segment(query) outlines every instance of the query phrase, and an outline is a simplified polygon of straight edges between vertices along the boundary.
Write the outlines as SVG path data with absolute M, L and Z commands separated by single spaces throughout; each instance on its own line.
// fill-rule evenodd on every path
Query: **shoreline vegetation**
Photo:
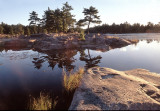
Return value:
M 73 73 L 71 73 L 67 74 L 63 69 L 63 83 L 64 89 L 67 90 L 65 91 L 69 93 L 75 91 L 76 89 L 80 84 L 80 82 L 83 76 L 84 72 L 84 68 L 79 68 L 79 70 Z
M 30 98 L 29 109 L 30 110 L 51 110 L 52 106 L 52 100 L 50 96 L 44 93 L 40 92 L 40 97 L 38 98 L 32 98 L 34 97 Z
M 73 95 L 75 91 L 79 86 L 81 82 L 81 80 L 83 76 L 85 70 L 83 70 L 85 69 L 80 67 L 76 72 L 71 73 L 67 73 L 67 72 L 63 70 L 63 80 L 62 84 L 64 88 L 64 95 L 66 94 L 68 96 L 73 96 Z M 36 98 L 32 97 L 30 97 L 30 101 L 28 107 L 29 110 L 55 110 L 56 106 L 60 100 L 58 100 L 58 97 L 54 98 L 50 98 L 52 97 L 49 95 L 53 95 L 51 94 L 47 94 L 43 92 L 40 92 L 40 96 Z
M 58 102 L 58 97 L 54 98 L 53 99 L 50 95 L 43 92 L 40 92 L 40 96 L 36 98 L 32 97 L 30 97 L 30 101 L 28 105 L 28 109 L 26 110 L 55 110 L 56 106 Z

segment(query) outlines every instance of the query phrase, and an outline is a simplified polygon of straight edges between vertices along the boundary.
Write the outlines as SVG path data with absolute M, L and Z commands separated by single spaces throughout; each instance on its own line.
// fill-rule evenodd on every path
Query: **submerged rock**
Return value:
M 82 83 L 76 91 L 74 95 L 72 103 L 69 109 L 70 110 L 159 110 L 160 108 L 160 75 L 155 73 L 152 73 L 146 70 L 142 69 L 137 69 L 129 71 L 119 71 L 107 68 L 95 67 L 90 69 L 89 69 L 82 79 Z

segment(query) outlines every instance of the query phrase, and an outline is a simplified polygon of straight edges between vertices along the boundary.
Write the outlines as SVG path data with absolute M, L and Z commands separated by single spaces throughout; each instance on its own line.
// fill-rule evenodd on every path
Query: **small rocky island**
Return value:
M 117 37 L 113 37 L 104 35 L 96 34 L 89 34 L 85 36 L 85 40 L 80 40 L 79 34 L 42 34 L 38 34 L 36 35 L 32 35 L 28 37 L 21 36 L 17 38 L 1 38 L 0 41 L 0 47 L 10 48 L 15 49 L 21 48 L 28 49 L 34 49 L 42 51 L 51 50 L 55 50 L 74 49 L 80 49 L 78 48 L 85 49 L 90 49 L 97 50 L 106 51 L 110 49 L 117 48 L 129 45 L 138 42 L 135 40 L 130 40 L 124 39 Z
M 160 75 L 155 73 L 149 72 L 148 70 L 140 69 L 136 69 L 128 71 L 119 71 L 108 68 L 99 67 L 95 67 L 90 69 L 85 73 L 80 86 L 79 87 L 76 91 L 74 95 L 72 103 L 69 109 L 72 110 L 159 110 L 160 108 Z

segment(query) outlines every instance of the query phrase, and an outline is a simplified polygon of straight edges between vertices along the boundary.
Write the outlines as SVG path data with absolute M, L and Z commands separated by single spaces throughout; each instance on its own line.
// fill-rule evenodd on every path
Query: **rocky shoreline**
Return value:
M 85 49 L 89 49 L 105 51 L 110 49 L 111 48 L 117 48 L 129 45 L 135 43 L 137 43 L 137 41 L 129 40 L 116 37 L 106 36 L 107 35 L 90 34 L 85 36 L 85 40 L 83 40 L 83 41 L 79 39 L 79 34 L 67 34 L 65 35 L 55 35 L 49 36 L 39 35 L 38 38 L 36 34 L 36 36 L 26 37 L 12 38 L 0 39 L 0 47 L 7 47 L 7 48 L 11 47 L 17 49 L 15 48 L 25 47 L 23 48 L 42 50 L 40 51 L 53 50 L 70 49 L 80 49 L 78 48 Z
M 142 69 L 136 69 L 128 71 L 119 71 L 108 68 L 99 67 L 95 67 L 88 70 L 87 71 L 82 80 L 81 84 L 74 94 L 73 100 L 69 110 L 159 110 L 160 108 L 160 75 L 155 73 L 149 72 L 148 70 Z

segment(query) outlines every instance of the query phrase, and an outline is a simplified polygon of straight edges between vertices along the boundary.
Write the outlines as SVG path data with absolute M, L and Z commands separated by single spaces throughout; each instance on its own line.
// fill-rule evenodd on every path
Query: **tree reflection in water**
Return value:
M 80 53 L 80 59 L 81 61 L 85 61 L 86 63 L 85 67 L 88 68 L 94 67 L 99 65 L 97 64 L 101 63 L 100 62 L 102 58 L 100 55 L 95 57 L 92 57 L 90 54 L 89 48 L 88 50 L 88 54 L 87 56 L 84 50 L 81 50 Z
M 33 58 L 32 64 L 33 62 L 35 66 L 35 68 L 40 69 L 42 66 L 43 61 L 44 63 L 44 59 L 40 57 L 41 58 Z
M 65 70 L 70 72 L 71 71 L 75 69 L 76 65 L 74 65 L 76 59 L 73 57 L 78 54 L 77 53 L 79 50 L 80 54 L 80 61 L 84 61 L 85 63 L 85 68 L 89 68 L 93 67 L 98 66 L 99 63 L 102 58 L 100 55 L 95 57 L 91 56 L 90 53 L 89 48 L 88 50 L 88 54 L 85 53 L 85 49 L 77 50 L 72 50 L 74 49 L 70 50 L 66 50 L 50 51 L 44 51 L 46 52 L 37 51 L 38 53 L 38 55 L 36 54 L 33 55 L 26 52 L 13 54 L 12 53 L 8 56 L 12 59 L 24 59 L 29 57 L 32 56 L 31 58 L 33 57 L 32 63 L 33 63 L 35 68 L 39 70 L 40 69 L 43 67 L 43 63 L 48 63 L 48 67 L 52 68 L 53 71 L 56 65 L 60 68 L 65 68 Z M 2 51 L 7 51 L 10 49 L 6 49 L 4 50 L 3 48 L 0 50 L 2 55 L 0 56 L 4 56 L 3 55 Z
M 46 56 L 38 56 L 37 58 L 33 58 L 32 64 L 33 62 L 35 67 L 35 68 L 39 69 L 41 68 L 43 63 L 46 62 L 50 65 L 47 66 L 52 68 L 52 71 L 56 65 L 60 68 L 64 68 L 68 71 L 73 71 L 76 66 L 72 64 L 75 63 L 76 59 L 75 60 L 74 56 L 77 55 L 78 50 L 64 50 L 62 51 L 49 51 L 45 52 Z M 85 63 L 85 68 L 89 68 L 93 67 L 98 66 L 99 63 L 102 58 L 100 55 L 95 57 L 92 57 L 90 54 L 89 50 L 88 49 L 88 54 L 85 53 L 85 50 L 81 50 L 79 51 L 80 53 L 80 61 L 84 61 Z
M 42 67 L 42 63 L 47 62 L 48 62 L 49 65 L 47 66 L 50 67 L 53 69 L 54 69 L 55 65 L 58 65 L 59 68 L 64 68 L 68 71 L 70 71 L 74 69 L 75 67 L 76 66 L 72 64 L 75 62 L 74 56 L 77 54 L 78 51 L 76 50 L 64 50 L 62 51 L 50 51 L 44 52 L 48 55 L 47 56 L 43 56 L 36 58 L 34 58 L 32 62 L 34 63 L 35 67 L 35 68 L 40 69 Z

